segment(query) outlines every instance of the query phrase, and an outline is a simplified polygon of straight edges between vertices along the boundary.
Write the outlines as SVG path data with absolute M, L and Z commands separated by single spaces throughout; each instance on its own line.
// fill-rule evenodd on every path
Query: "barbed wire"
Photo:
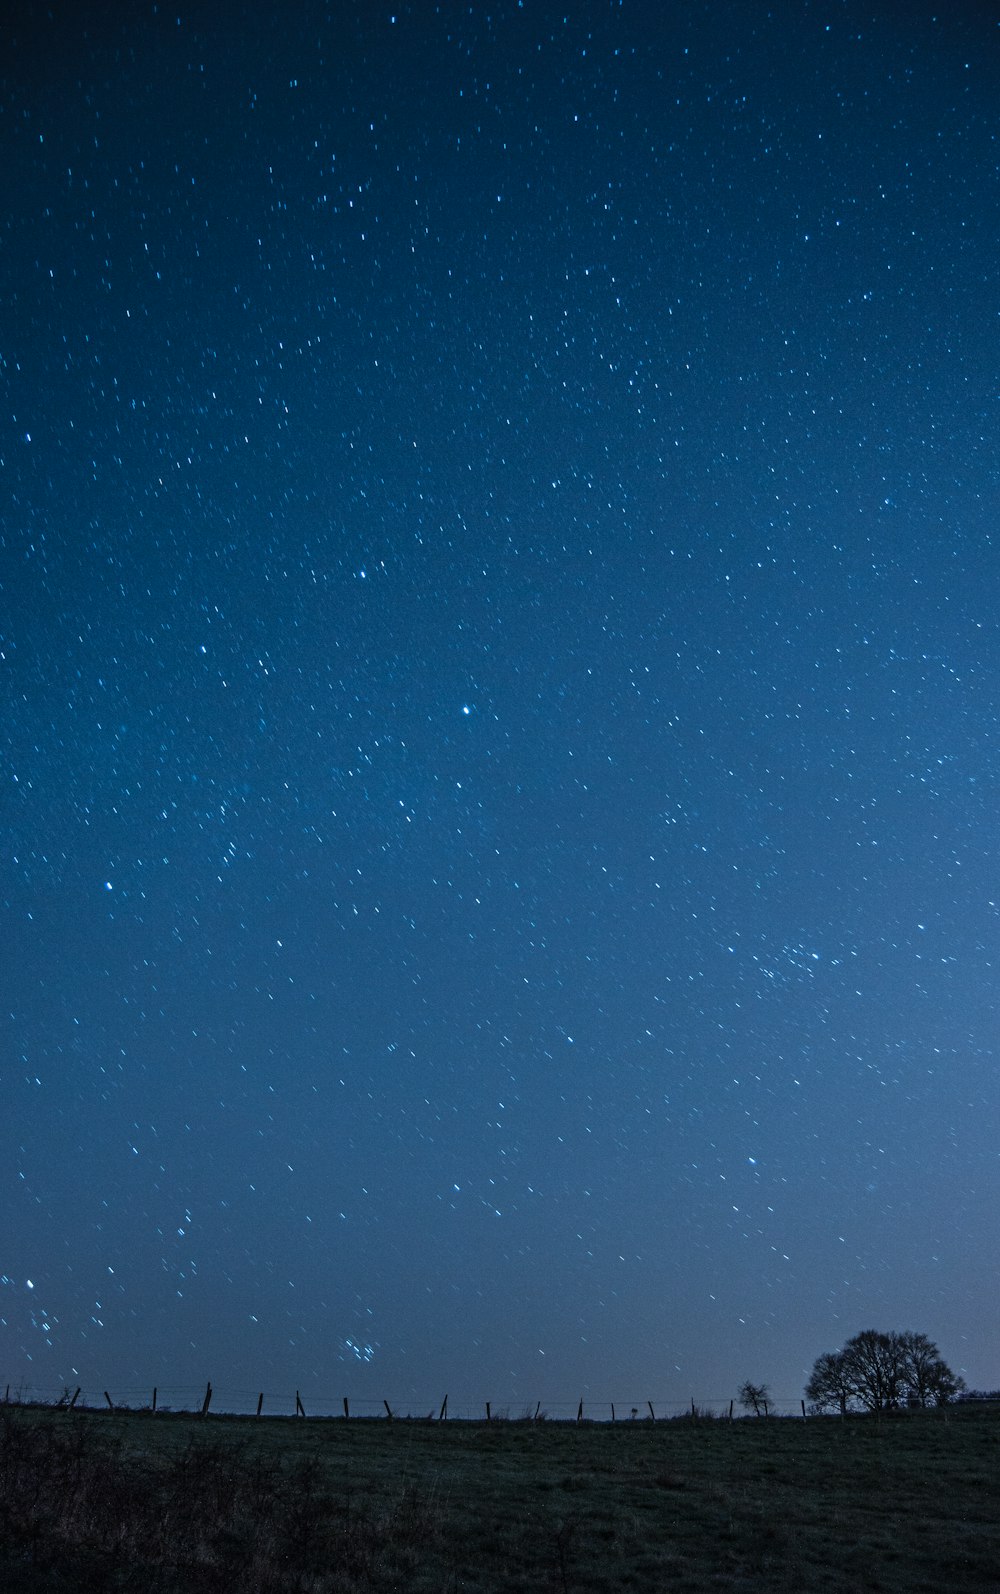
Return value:
M 77 1409 L 105 1408 L 197 1413 L 210 1411 L 215 1415 L 304 1416 L 322 1418 L 371 1418 L 502 1421 L 556 1420 L 621 1421 L 657 1421 L 688 1417 L 725 1417 L 744 1413 L 738 1397 L 614 1397 L 525 1401 L 519 1397 L 486 1398 L 466 1396 L 423 1399 L 391 1393 L 382 1397 L 326 1394 L 314 1391 L 184 1385 L 94 1387 L 42 1386 L 23 1381 L 6 1385 L 5 1399 L 8 1403 L 70 1405 Z M 767 1396 L 766 1408 L 769 1415 L 802 1415 L 801 1396 Z

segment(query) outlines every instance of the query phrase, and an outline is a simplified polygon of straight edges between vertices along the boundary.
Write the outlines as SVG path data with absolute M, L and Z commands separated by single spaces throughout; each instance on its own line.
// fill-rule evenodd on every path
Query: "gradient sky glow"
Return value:
M 54 5 L 14 0 L 0 79 L 3 995 L 0 1191 L 0 1381 L 47 1390 L 213 1384 L 406 1402 L 728 1398 L 747 1376 L 796 1401 L 815 1357 L 864 1327 L 921 1329 L 973 1386 L 998 1385 L 1000 848 L 1000 31 L 986 6 L 847 0 L 522 2 Z

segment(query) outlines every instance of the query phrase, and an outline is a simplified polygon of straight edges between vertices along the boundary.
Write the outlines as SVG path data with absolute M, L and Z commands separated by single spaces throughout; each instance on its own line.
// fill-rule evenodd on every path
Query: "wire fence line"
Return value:
M 383 1397 L 324 1394 L 312 1391 L 217 1388 L 213 1384 L 101 1388 L 44 1387 L 22 1382 L 5 1385 L 4 1404 L 45 1404 L 80 1409 L 102 1409 L 266 1417 L 460 1421 L 656 1422 L 688 1418 L 723 1419 L 747 1416 L 737 1397 L 675 1398 L 608 1398 L 546 1401 L 504 1397 L 498 1400 L 445 1395 L 434 1400 L 388 1394 Z M 803 1417 L 807 1412 L 800 1397 L 767 1395 L 766 1415 Z

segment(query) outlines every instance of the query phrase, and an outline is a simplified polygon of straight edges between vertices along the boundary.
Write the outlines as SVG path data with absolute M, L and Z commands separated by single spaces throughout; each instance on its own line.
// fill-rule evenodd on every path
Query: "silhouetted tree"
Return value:
M 769 1386 L 765 1384 L 755 1384 L 748 1380 L 743 1383 L 738 1392 L 738 1396 L 741 1406 L 747 1411 L 753 1410 L 754 1415 L 768 1415 Z
M 935 1344 L 924 1335 L 911 1332 L 865 1330 L 849 1339 L 840 1352 L 826 1353 L 817 1359 L 804 1394 L 817 1409 L 839 1409 L 842 1414 L 856 1408 L 877 1414 L 910 1402 L 922 1405 L 933 1403 L 943 1404 L 964 1387 L 963 1381 L 948 1368 Z
M 843 1352 L 846 1362 L 846 1370 L 856 1398 L 865 1410 L 876 1413 L 899 1407 L 903 1372 L 902 1357 L 896 1333 L 865 1330 L 846 1342 Z
M 963 1380 L 951 1371 L 941 1357 L 938 1347 L 925 1335 L 907 1331 L 897 1336 L 903 1367 L 903 1377 L 909 1402 L 923 1406 L 944 1404 L 965 1387 Z
M 846 1414 L 854 1395 L 853 1387 L 848 1376 L 844 1352 L 823 1353 L 815 1362 L 811 1376 L 805 1388 L 805 1396 L 817 1410 L 838 1409 L 842 1415 Z

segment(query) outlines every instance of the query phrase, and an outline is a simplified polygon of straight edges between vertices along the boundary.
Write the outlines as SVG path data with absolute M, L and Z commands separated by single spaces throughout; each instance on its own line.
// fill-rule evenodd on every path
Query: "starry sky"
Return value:
M 1000 1383 L 996 1322 L 1000 1179 L 997 1033 L 1000 954 L 1000 549 L 997 544 L 1000 195 L 1000 30 L 987 5 L 845 0 L 511 0 L 72 6 L 15 1 L 1 56 L 2 912 L 0 1379 L 44 1390 L 196 1385 L 420 1402 L 727 1398 L 750 1376 L 796 1403 L 814 1357 L 868 1326 L 926 1331 L 973 1386 Z

